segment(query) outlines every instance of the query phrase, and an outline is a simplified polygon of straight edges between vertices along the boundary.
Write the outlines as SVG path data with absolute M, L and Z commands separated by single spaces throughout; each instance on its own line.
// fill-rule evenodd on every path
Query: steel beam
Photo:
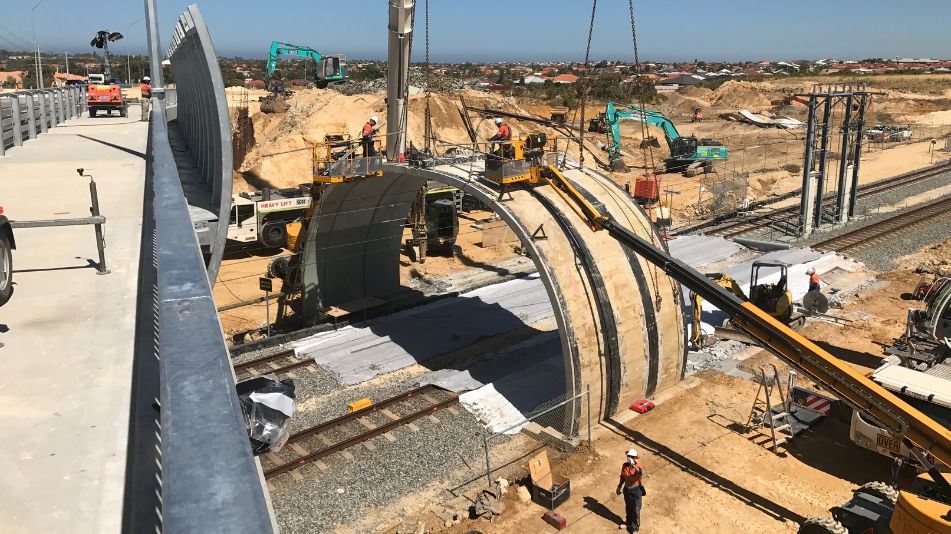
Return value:
M 803 174 L 801 192 L 799 221 L 800 225 L 800 236 L 806 237 L 812 233 L 812 226 L 813 222 L 812 213 L 815 205 L 813 195 L 813 183 L 812 168 L 814 159 L 815 137 L 815 126 L 817 102 L 817 98 L 814 93 L 810 98 L 808 105 L 808 116 L 806 130 L 806 137 L 803 164 Z
M 851 182 L 849 179 L 848 166 L 850 160 L 851 148 L 851 111 L 853 100 L 853 94 L 847 93 L 845 96 L 845 107 L 843 119 L 843 128 L 840 149 L 840 163 L 838 171 L 838 182 L 836 198 L 835 217 L 837 223 L 843 223 L 847 222 L 849 217 L 848 210 L 846 203 L 851 194 L 850 189 Z

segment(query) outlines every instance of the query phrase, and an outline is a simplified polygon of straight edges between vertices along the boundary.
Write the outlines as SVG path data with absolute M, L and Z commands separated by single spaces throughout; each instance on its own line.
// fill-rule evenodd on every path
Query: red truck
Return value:
M 87 95 L 88 110 L 90 117 L 96 117 L 99 110 L 101 110 L 111 115 L 112 111 L 119 111 L 120 117 L 127 117 L 127 102 L 122 93 L 121 88 L 118 84 L 107 84 L 103 75 L 91 74 L 89 77 L 89 83 Z

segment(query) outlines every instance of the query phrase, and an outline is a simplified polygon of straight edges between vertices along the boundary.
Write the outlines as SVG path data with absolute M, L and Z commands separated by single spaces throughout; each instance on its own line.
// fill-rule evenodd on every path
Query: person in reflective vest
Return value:
M 497 133 L 489 139 L 489 141 L 496 142 L 507 142 L 512 140 L 512 132 L 510 127 L 500 118 L 496 118 L 494 122 L 498 129 Z M 510 159 L 514 158 L 514 148 L 510 143 L 506 144 L 500 145 L 499 155 L 505 158 Z
M 364 126 L 361 132 L 361 143 L 363 147 L 363 157 L 376 156 L 376 150 L 374 146 L 374 137 L 377 132 L 376 125 L 378 124 L 378 120 L 376 116 L 372 116 Z
M 151 98 L 152 95 L 151 92 L 150 78 L 146 76 L 142 78 L 142 81 L 140 85 L 141 97 L 144 98 Z
M 814 268 L 810 268 L 805 272 L 809 277 L 809 282 L 808 291 L 820 291 L 821 288 L 819 275 L 817 274 Z
M 644 474 L 643 466 L 639 463 L 638 452 L 634 449 L 629 449 L 627 453 L 627 461 L 622 465 L 619 483 L 615 492 L 620 495 L 623 491 L 625 503 L 627 533 L 639 532 L 640 516 L 642 498 L 646 493 L 642 481 Z M 624 527 L 626 525 L 619 525 L 619 529 Z

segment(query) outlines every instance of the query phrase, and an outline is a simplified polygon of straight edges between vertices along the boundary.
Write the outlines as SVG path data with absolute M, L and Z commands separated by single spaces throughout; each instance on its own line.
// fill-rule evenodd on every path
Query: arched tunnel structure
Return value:
M 566 392 L 577 393 L 586 385 L 590 386 L 592 414 L 600 420 L 609 417 L 628 403 L 682 380 L 686 359 L 686 327 L 680 285 L 660 270 L 621 245 L 605 232 L 593 232 L 551 187 L 516 188 L 500 202 L 498 191 L 482 181 L 482 162 L 467 162 L 424 168 L 385 163 L 383 176 L 325 186 L 308 229 L 302 262 L 305 313 L 366 296 L 383 296 L 399 291 L 399 256 L 405 220 L 420 187 L 430 180 L 456 187 L 486 204 L 510 226 L 534 262 L 551 301 L 560 334 L 566 372 Z M 640 236 L 664 246 L 652 222 L 627 193 L 607 177 L 591 169 L 569 165 L 561 171 L 589 201 Z

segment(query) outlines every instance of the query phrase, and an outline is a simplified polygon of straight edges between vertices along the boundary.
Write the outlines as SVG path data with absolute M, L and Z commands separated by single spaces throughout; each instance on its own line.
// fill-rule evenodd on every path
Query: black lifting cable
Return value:
M 635 89 L 638 95 L 638 103 L 642 110 L 646 110 L 646 104 L 644 98 L 644 93 L 639 86 L 642 82 L 636 31 L 636 21 L 634 13 L 634 4 L 633 0 L 629 0 L 629 12 L 631 25 L 634 61 Z M 641 127 L 642 141 L 641 145 L 644 158 L 644 162 L 645 172 L 649 172 L 654 178 L 655 186 L 659 186 L 656 175 L 656 167 L 653 155 L 653 148 L 647 141 L 649 134 L 649 130 L 646 121 L 640 121 Z
M 584 62 L 584 69 L 578 84 L 578 92 L 580 103 L 579 147 L 579 164 L 583 167 L 585 158 L 584 153 L 585 112 L 586 102 L 586 84 L 588 72 L 591 45 L 593 34 L 593 28 L 596 14 L 597 0 L 592 0 L 592 10 L 589 25 L 586 50 Z

